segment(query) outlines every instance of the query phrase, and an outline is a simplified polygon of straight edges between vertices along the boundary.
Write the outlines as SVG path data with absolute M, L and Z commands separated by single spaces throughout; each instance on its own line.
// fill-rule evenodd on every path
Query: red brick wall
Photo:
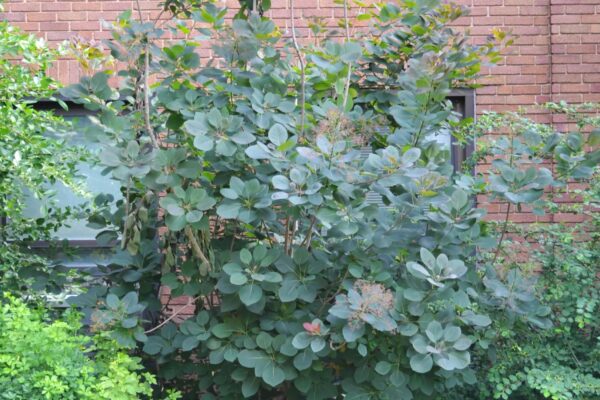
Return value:
M 517 37 L 514 45 L 507 50 L 504 59 L 496 67 L 484 69 L 485 77 L 480 80 L 485 86 L 477 90 L 477 109 L 480 114 L 483 110 L 504 111 L 543 102 L 564 100 L 577 103 L 591 101 L 600 102 L 600 0 L 456 0 L 471 10 L 469 16 L 460 20 L 456 25 L 471 32 L 474 42 L 483 42 L 495 26 L 510 31 Z M 102 25 L 101 20 L 112 21 L 121 11 L 137 7 L 135 1 L 110 0 L 6 0 L 5 18 L 26 30 L 35 33 L 53 43 L 58 43 L 75 35 L 97 40 L 109 37 L 109 33 Z M 302 40 L 311 40 L 308 24 L 310 18 L 321 17 L 329 26 L 336 27 L 336 18 L 342 17 L 342 8 L 331 0 L 296 0 L 297 33 Z M 65 83 L 78 81 L 79 69 L 74 60 L 61 60 L 51 73 Z M 289 0 L 273 0 L 269 13 L 289 36 Z M 571 216 L 547 216 L 540 218 L 526 212 L 512 215 L 512 219 L 521 222 L 570 220 Z M 155 18 L 158 14 L 158 1 L 139 1 L 144 17 Z M 542 122 L 562 123 L 557 116 L 538 110 L 531 110 L 532 116 Z M 492 218 L 502 219 L 506 204 L 485 204 Z M 238 5 L 238 0 L 226 0 L 227 5 L 233 8 Z M 360 11 L 353 8 L 352 14 Z
M 518 107 L 551 100 L 566 100 L 570 102 L 600 101 L 600 0 L 457 0 L 471 10 L 470 15 L 459 21 L 458 26 L 469 29 L 476 42 L 483 42 L 494 26 L 511 31 L 518 37 L 514 46 L 507 50 L 505 59 L 498 66 L 484 71 L 488 76 L 480 81 L 486 85 L 477 91 L 478 110 L 512 110 Z M 6 0 L 4 18 L 28 31 L 33 32 L 53 43 L 57 43 L 76 35 L 95 40 L 109 38 L 109 32 L 103 27 L 102 20 L 111 21 L 122 11 L 136 7 L 136 1 L 110 0 Z M 336 18 L 341 17 L 342 9 L 331 0 L 295 0 L 297 21 L 296 25 L 299 36 L 307 39 L 310 35 L 307 25 L 310 18 L 321 17 L 331 26 L 336 26 Z M 269 13 L 287 34 L 290 16 L 289 1 L 274 0 L 272 9 Z M 65 83 L 77 81 L 78 70 L 74 62 L 65 61 L 58 64 L 53 74 Z M 139 1 L 144 15 L 154 17 L 159 14 L 158 1 Z M 238 4 L 236 0 L 227 0 L 227 5 L 234 7 Z

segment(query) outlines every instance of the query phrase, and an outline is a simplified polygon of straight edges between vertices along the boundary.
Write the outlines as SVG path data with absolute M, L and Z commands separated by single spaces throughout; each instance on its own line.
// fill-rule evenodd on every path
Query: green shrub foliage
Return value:
M 511 157 L 496 156 L 492 186 L 452 168 L 448 152 L 436 139 L 437 134 L 458 125 L 447 97 L 452 87 L 466 84 L 477 75 L 483 58 L 494 61 L 497 55 L 494 45 L 472 46 L 464 36 L 448 27 L 463 11 L 455 5 L 429 0 L 380 5 L 360 17 L 372 21 L 372 31 L 351 36 L 348 20 L 342 23 L 346 39 L 327 39 L 305 48 L 284 41 L 273 22 L 253 12 L 225 24 L 226 11 L 210 3 L 185 10 L 196 24 L 193 28 L 176 21 L 158 30 L 151 22 L 137 22 L 126 12 L 114 28 L 110 54 L 123 66 L 118 87 L 109 85 L 110 71 L 100 72 L 63 91 L 65 95 L 97 112 L 89 137 L 101 143 L 100 163 L 123 187 L 124 198 L 117 203 L 117 212 L 108 207 L 91 217 L 95 226 L 105 226 L 99 240 L 119 240 L 124 252 L 105 268 L 105 286 L 94 287 L 73 301 L 89 310 L 96 325 L 109 329 L 122 344 L 139 347 L 158 363 L 163 384 L 185 388 L 191 398 L 218 399 L 430 399 L 456 386 L 475 383 L 477 377 L 471 367 L 473 348 L 489 345 L 493 313 L 547 327 L 549 308 L 540 306 L 519 274 L 494 275 L 492 256 L 477 263 L 476 249 L 494 249 L 497 243 L 481 209 L 475 208 L 473 195 L 485 193 L 520 207 L 540 199 L 546 186 L 556 183 L 548 169 L 533 167 L 537 153 L 518 136 L 498 143 Z M 152 318 L 162 311 L 159 286 L 169 287 L 171 297 L 188 296 L 195 315 L 176 325 L 182 307 L 172 306 L 173 317 L 157 321 Z M 546 154 L 565 153 L 571 139 L 556 134 L 544 142 Z M 562 158 L 572 168 L 597 160 L 599 152 Z M 189 39 L 159 47 L 164 30 L 186 35 Z M 213 59 L 199 57 L 211 43 Z M 503 32 L 493 32 L 497 40 L 505 40 Z M 379 195 L 383 205 L 368 200 Z
M 59 228 L 78 211 L 71 207 L 63 207 L 55 202 L 50 185 L 60 182 L 82 193 L 83 189 L 75 178 L 77 162 L 85 158 L 85 151 L 66 145 L 60 134 L 69 126 L 64 120 L 51 112 L 35 109 L 34 104 L 37 99 L 50 99 L 59 85 L 45 73 L 60 52 L 51 50 L 43 39 L 22 32 L 4 21 L 0 23 L 0 276 L 0 292 L 15 290 L 23 293 L 31 289 L 57 291 L 65 281 L 66 274 L 55 268 L 45 259 L 34 254 L 28 246 L 35 240 L 50 240 Z M 40 199 L 44 205 L 40 218 L 29 218 L 24 214 L 27 196 Z
M 130 357 L 112 340 L 101 334 L 93 339 L 78 332 L 81 327 L 76 314 L 67 314 L 64 320 L 45 321 L 43 311 L 28 308 L 22 301 L 8 296 L 0 307 L 0 399 L 41 399 L 56 400 L 71 399 L 75 400 L 92 399 L 135 400 L 145 398 L 152 393 L 151 385 L 157 380 L 151 374 L 139 372 L 142 368 L 139 358 Z
M 537 284 L 530 279 L 536 293 L 551 310 L 549 317 L 553 325 L 546 330 L 533 329 L 520 321 L 507 320 L 500 314 L 494 315 L 497 327 L 495 338 L 487 349 L 479 350 L 474 367 L 479 375 L 479 384 L 467 392 L 462 392 L 455 398 L 494 399 L 594 399 L 600 396 L 599 332 L 600 281 L 598 277 L 598 267 L 600 260 L 600 185 L 597 163 L 585 162 L 577 166 L 564 161 L 581 156 L 585 133 L 589 133 L 588 143 L 598 145 L 600 121 L 597 105 L 569 106 L 565 104 L 549 104 L 545 107 L 553 112 L 565 114 L 572 124 L 572 131 L 558 147 L 570 151 L 556 160 L 556 175 L 561 176 L 587 176 L 589 169 L 596 170 L 586 184 L 573 189 L 567 185 L 555 185 L 554 191 L 546 200 L 545 207 L 553 212 L 585 216 L 585 220 L 573 226 L 556 223 L 531 225 L 523 228 L 511 227 L 522 240 L 513 242 L 507 241 L 506 254 L 510 252 L 531 255 L 527 263 L 516 263 L 507 256 L 503 264 L 504 272 L 521 271 L 528 275 L 540 275 Z M 488 114 L 480 118 L 474 129 L 480 133 L 494 131 L 501 127 L 507 128 L 514 134 L 520 133 L 537 147 L 553 136 L 554 129 L 551 125 L 535 123 L 519 114 Z M 495 145 L 479 145 L 482 157 Z

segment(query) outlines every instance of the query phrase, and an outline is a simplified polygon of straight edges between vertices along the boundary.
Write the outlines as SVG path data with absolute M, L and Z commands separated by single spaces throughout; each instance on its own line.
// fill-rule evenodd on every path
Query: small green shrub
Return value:
M 79 400 L 92 399 L 135 400 L 151 394 L 151 385 L 155 383 L 154 376 L 146 372 L 140 372 L 143 368 L 138 358 L 131 357 L 124 352 L 111 340 L 107 339 L 102 335 L 92 338 L 80 334 L 79 316 L 74 313 L 66 313 L 65 318 L 51 322 L 44 321 L 44 311 L 29 308 L 20 300 L 6 296 L 6 303 L 0 307 L 0 399 L 49 399 L 70 399 Z

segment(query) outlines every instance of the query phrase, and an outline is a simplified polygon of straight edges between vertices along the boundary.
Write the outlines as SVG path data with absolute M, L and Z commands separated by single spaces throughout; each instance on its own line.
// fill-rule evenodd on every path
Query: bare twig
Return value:
M 156 25 L 162 16 L 165 11 L 165 9 L 163 8 L 154 20 L 153 23 L 155 25 Z
M 300 134 L 301 138 L 304 134 L 305 122 L 305 101 L 306 103 L 305 96 L 306 92 L 305 87 L 305 64 L 304 59 L 299 46 L 297 39 L 295 27 L 295 15 L 294 0 L 290 0 L 291 16 L 291 24 L 292 40 L 294 48 L 297 54 L 298 59 L 300 64 L 301 80 L 301 90 L 300 94 L 301 112 L 301 129 Z
M 136 0 L 136 5 L 140 22 L 141 24 L 143 21 L 143 17 L 141 9 L 139 0 Z
M 172 314 L 165 320 L 158 325 L 150 329 L 145 331 L 144 333 L 148 334 L 153 332 L 159 329 L 173 319 L 196 301 L 202 297 L 203 296 L 199 295 L 191 299 L 189 299 L 187 304 L 181 307 L 176 311 Z
M 349 95 L 350 81 L 351 80 L 352 68 L 351 64 L 348 64 L 348 71 L 344 90 L 343 103 L 344 110 L 345 110 L 347 103 Z M 350 35 L 348 15 L 348 5 L 347 0 L 344 0 L 343 5 L 345 28 L 346 43 L 350 42 Z

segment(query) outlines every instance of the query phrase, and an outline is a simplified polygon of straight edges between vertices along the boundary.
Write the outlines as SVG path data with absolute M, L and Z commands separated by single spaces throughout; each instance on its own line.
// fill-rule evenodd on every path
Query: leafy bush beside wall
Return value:
M 471 84 L 484 60 L 494 61 L 499 55 L 493 44 L 471 46 L 467 38 L 448 26 L 463 14 L 461 7 L 432 0 L 377 5 L 360 18 L 372 20 L 372 31 L 351 36 L 349 21 L 343 20 L 344 40 L 325 39 L 302 49 L 295 40 L 281 48 L 281 33 L 271 21 L 254 13 L 241 13 L 230 25 L 224 22 L 226 11 L 211 3 L 168 1 L 176 14 L 180 7 L 200 28 L 191 28 L 174 20 L 160 30 L 152 22 L 138 22 L 125 12 L 115 26 L 109 47 L 121 70 L 100 71 L 61 92 L 96 112 L 86 136 L 100 144 L 99 162 L 121 185 L 123 198 L 112 205 L 106 195 L 98 198 L 90 223 L 105 230 L 98 235 L 99 242 L 118 242 L 125 252 L 103 267 L 103 282 L 72 301 L 90 315 L 93 329 L 106 331 L 122 344 L 143 353 L 160 377 L 157 394 L 171 387 L 183 388 L 188 398 L 216 399 L 264 398 L 275 399 L 442 399 L 451 390 L 477 383 L 481 357 L 497 342 L 499 330 L 550 328 L 553 310 L 538 303 L 534 287 L 516 267 L 506 273 L 499 267 L 506 224 L 496 233 L 472 200 L 479 194 L 507 202 L 515 209 L 530 206 L 539 214 L 549 207 L 543 200 L 547 187 L 561 188 L 571 178 L 582 180 L 591 177 L 600 157 L 595 136 L 519 132 L 500 137 L 481 154 L 492 159 L 489 182 L 452 169 L 448 153 L 436 136 L 460 125 L 447 98 L 452 87 Z M 172 296 L 188 296 L 196 314 L 178 325 L 173 323 L 185 306 L 166 317 L 159 287 L 168 287 Z M 185 40 L 161 46 L 164 29 L 187 35 Z M 202 61 L 197 49 L 210 40 L 215 58 Z M 557 159 L 559 174 L 553 174 L 543 163 Z M 498 42 L 507 39 L 501 31 L 492 32 Z M 384 206 L 367 201 L 379 194 Z M 138 389 L 147 394 L 149 376 Z M 122 373 L 139 377 L 128 365 Z M 119 77 L 118 87 L 109 83 L 112 76 Z M 62 380 L 80 382 L 79 374 Z M 64 376 L 60 368 L 47 376 Z

